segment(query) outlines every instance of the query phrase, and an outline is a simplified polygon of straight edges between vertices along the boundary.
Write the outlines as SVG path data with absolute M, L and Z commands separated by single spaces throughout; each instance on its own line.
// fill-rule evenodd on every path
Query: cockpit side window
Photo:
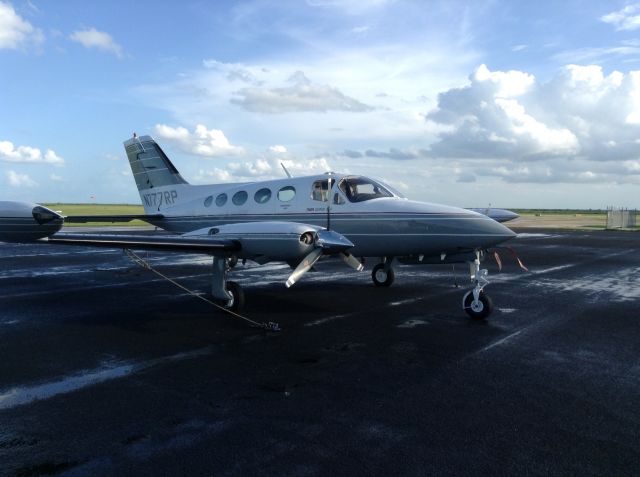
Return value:
M 379 183 L 363 176 L 350 176 L 341 180 L 339 184 L 339 188 L 344 194 L 350 202 L 359 202 L 386 197 L 394 197 L 393 193 L 391 192 Z
M 313 183 L 312 188 L 312 193 L 311 195 L 313 200 L 320 201 L 324 202 L 328 200 L 328 180 L 318 180 Z

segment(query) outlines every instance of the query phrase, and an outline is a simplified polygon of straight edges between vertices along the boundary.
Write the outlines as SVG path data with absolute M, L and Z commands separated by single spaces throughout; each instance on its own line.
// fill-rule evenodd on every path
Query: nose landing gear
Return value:
M 465 294 L 462 301 L 462 307 L 471 318 L 475 320 L 482 320 L 487 318 L 493 311 L 493 303 L 489 296 L 485 294 L 483 289 L 489 282 L 487 279 L 488 271 L 485 269 L 480 269 L 480 259 L 481 253 L 478 249 L 475 253 L 476 257 L 473 262 L 469 262 L 470 268 L 470 279 L 474 284 L 474 288 Z

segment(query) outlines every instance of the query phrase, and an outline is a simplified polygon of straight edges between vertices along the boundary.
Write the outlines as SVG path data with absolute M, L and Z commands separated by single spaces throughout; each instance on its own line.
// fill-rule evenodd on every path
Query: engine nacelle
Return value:
M 43 206 L 33 203 L 9 201 L 0 201 L 0 241 L 9 242 L 28 242 L 53 235 L 61 229 L 64 223 L 64 218 L 57 213 Z
M 198 238 L 211 237 L 235 240 L 241 243 L 241 251 L 238 255 L 242 258 L 248 258 L 260 262 L 275 261 L 298 262 L 308 255 L 316 246 L 316 233 L 323 228 L 298 223 L 282 222 L 270 221 L 272 222 L 257 222 L 230 224 L 205 228 L 186 233 L 182 236 Z

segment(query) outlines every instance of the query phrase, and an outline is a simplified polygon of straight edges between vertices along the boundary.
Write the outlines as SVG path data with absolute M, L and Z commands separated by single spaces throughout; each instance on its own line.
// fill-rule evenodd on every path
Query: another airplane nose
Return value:
M 511 239 L 515 237 L 517 234 L 503 224 L 492 219 L 482 220 L 482 228 L 486 238 L 486 242 L 485 247 L 493 246 Z
M 43 225 L 53 221 L 62 219 L 62 216 L 55 212 L 45 207 L 37 205 L 32 209 L 32 215 L 38 224 Z

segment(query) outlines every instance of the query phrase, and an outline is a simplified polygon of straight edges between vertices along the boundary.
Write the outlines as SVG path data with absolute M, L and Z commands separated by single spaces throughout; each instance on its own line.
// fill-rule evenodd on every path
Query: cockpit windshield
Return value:
M 339 183 L 339 188 L 345 195 L 350 202 L 359 202 L 386 197 L 394 197 L 393 193 L 379 183 L 363 176 L 349 176 L 342 179 Z

